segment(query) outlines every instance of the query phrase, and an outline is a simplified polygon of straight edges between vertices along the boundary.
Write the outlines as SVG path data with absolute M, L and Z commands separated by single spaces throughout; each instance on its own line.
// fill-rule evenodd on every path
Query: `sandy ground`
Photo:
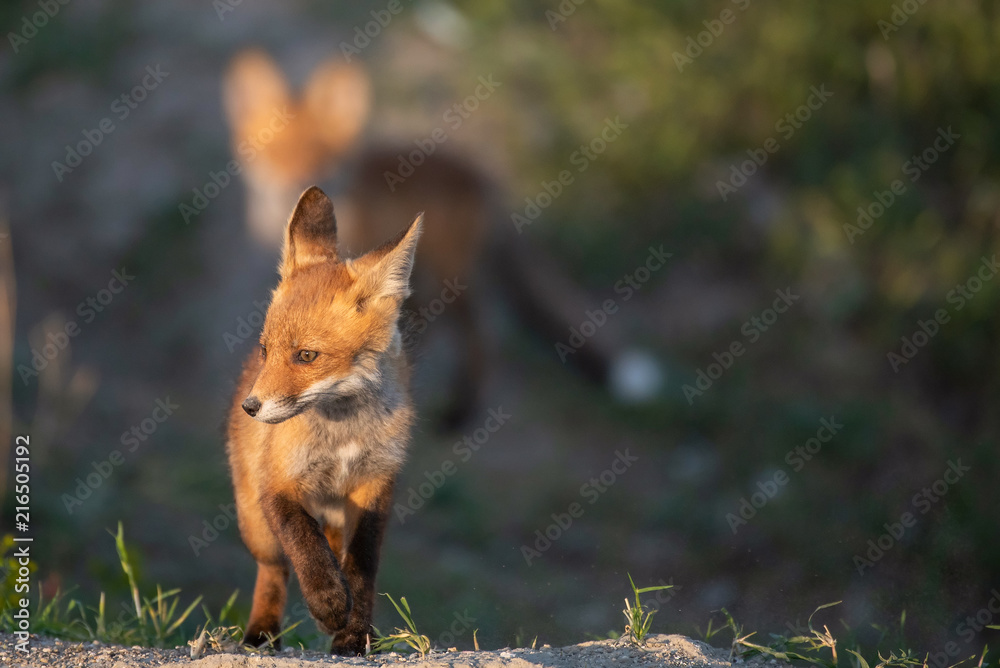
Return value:
M 14 653 L 12 636 L 3 634 L 0 652 L 0 665 L 14 668 L 44 666 L 75 668 L 134 668 L 151 666 L 205 668 L 311 668 L 321 666 L 377 666 L 400 664 L 422 668 L 527 668 L 537 666 L 560 668 L 583 666 L 590 668 L 671 666 L 687 668 L 722 668 L 730 665 L 729 652 L 680 635 L 650 635 L 645 647 L 639 648 L 620 641 L 608 640 L 587 642 L 562 648 L 543 647 L 535 650 L 522 648 L 472 652 L 434 651 L 422 660 L 417 655 L 393 653 L 348 659 L 289 648 L 275 655 L 215 654 L 191 661 L 189 648 L 163 649 L 133 648 L 95 643 L 76 643 L 41 637 L 33 637 L 31 653 L 26 657 Z

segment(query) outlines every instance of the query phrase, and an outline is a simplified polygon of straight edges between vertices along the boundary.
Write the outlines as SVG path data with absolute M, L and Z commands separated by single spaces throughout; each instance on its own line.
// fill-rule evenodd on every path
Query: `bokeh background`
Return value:
M 374 112 L 360 145 L 425 138 L 485 75 L 502 83 L 449 138 L 447 148 L 487 173 L 500 195 L 495 225 L 507 226 L 612 118 L 628 126 L 518 238 L 545 249 L 596 306 L 618 298 L 613 329 L 658 359 L 664 383 L 648 402 L 627 405 L 559 360 L 554 344 L 529 329 L 497 292 L 484 301 L 494 345 L 481 410 L 456 431 L 441 431 L 429 409 L 418 426 L 396 501 L 451 458 L 459 468 L 416 513 L 390 522 L 378 590 L 408 597 L 422 631 L 440 645 L 472 646 L 471 628 L 441 640 L 457 613 L 471 615 L 482 646 L 574 642 L 620 628 L 628 571 L 639 584 L 673 583 L 652 629 L 693 635 L 722 606 L 751 629 L 785 631 L 825 602 L 842 601 L 823 621 L 877 634 L 870 625 L 897 626 L 904 610 L 911 643 L 931 652 L 954 640 L 966 656 L 996 637 L 990 629 L 964 634 L 958 624 L 986 607 L 1000 581 L 997 518 L 1000 280 L 979 268 L 995 256 L 1000 223 L 1000 13 L 994 2 L 836 2 L 438 2 L 401 0 L 401 10 L 360 52 L 374 82 Z M 239 587 L 238 613 L 247 614 L 255 567 L 232 522 L 196 554 L 191 543 L 232 499 L 220 427 L 236 374 L 256 335 L 231 350 L 226 339 L 274 285 L 274 256 L 249 241 L 242 183 L 236 179 L 188 224 L 178 209 L 232 158 L 220 91 L 225 66 L 240 49 L 260 46 L 299 84 L 322 60 L 337 56 L 387 3 L 144 2 L 72 0 L 16 49 L 8 34 L 0 51 L 0 184 L 5 202 L 4 284 L 15 301 L 11 430 L 32 435 L 34 551 L 46 593 L 75 586 L 80 597 L 127 594 L 108 530 L 122 521 L 143 582 L 177 586 L 217 608 Z M 58 178 L 51 165 L 110 113 L 111 104 L 157 65 L 170 74 L 73 171 Z M 88 497 L 68 511 L 64 498 L 167 398 L 179 407 Z M 582 500 L 585 513 L 529 565 L 521 550 L 573 503 Z M 512 416 L 468 462 L 459 462 L 452 448 L 499 407 Z M 69 320 L 80 332 L 36 377 L 18 371 Z M 626 449 L 639 459 L 591 504 L 580 489 Z M 645 263 L 651 246 L 673 254 L 626 303 L 614 285 Z M 916 520 L 861 574 L 856 559 L 908 511 Z M 785 455 L 817 435 L 823 418 L 843 425 L 799 471 Z M 123 269 L 136 278 L 88 321 L 79 309 Z M 699 396 L 684 393 L 735 341 L 746 349 Z M 941 308 L 948 317 L 903 365 L 889 359 Z M 957 136 L 913 182 L 905 164 L 950 129 Z M 21 1 L 0 7 L 2 32 L 19 33 L 39 5 Z M 777 492 L 735 533 L 728 517 L 764 485 Z M 899 179 L 903 187 L 862 235 L 848 227 Z M 725 198 L 718 186 L 766 146 L 777 149 Z M 765 330 L 751 321 L 772 306 L 779 289 L 800 297 Z M 422 408 L 439 392 L 434 372 L 423 370 L 414 391 Z M 945 491 L 931 487 L 957 461 L 969 469 Z M 422 347 L 417 364 L 433 367 L 448 345 Z M 383 598 L 375 618 L 380 629 L 397 623 Z M 13 498 L 8 484 L 3 497 L 4 528 L 11 531 Z M 814 88 L 833 95 L 803 112 Z M 297 631 L 305 642 L 316 630 L 309 621 Z

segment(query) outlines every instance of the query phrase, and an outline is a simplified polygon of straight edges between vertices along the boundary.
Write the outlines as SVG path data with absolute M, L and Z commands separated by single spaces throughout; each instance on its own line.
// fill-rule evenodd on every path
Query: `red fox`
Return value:
M 284 214 L 304 187 L 348 165 L 346 201 L 338 235 L 341 251 L 349 255 L 368 250 L 396 231 L 396 221 L 406 220 L 417 211 L 425 211 L 428 223 L 419 254 L 420 275 L 416 281 L 416 309 L 431 302 L 449 281 L 468 282 L 469 288 L 450 304 L 443 315 L 459 328 L 459 345 L 454 349 L 458 362 L 445 424 L 459 425 L 477 405 L 485 373 L 481 278 L 486 273 L 497 287 L 507 292 L 524 320 L 554 345 L 565 338 L 593 304 L 559 270 L 557 264 L 506 225 L 489 225 L 495 213 L 495 187 L 466 161 L 437 150 L 424 156 L 405 179 L 398 174 L 400 149 L 367 145 L 347 159 L 364 129 L 371 105 L 368 73 L 359 65 L 330 60 L 321 64 L 305 83 L 301 96 L 293 95 L 282 72 L 268 55 L 255 49 L 239 53 L 231 63 L 224 82 L 224 100 L 235 150 L 253 140 L 257 149 L 242 168 L 247 188 L 247 212 L 251 233 L 259 242 L 278 244 Z M 612 324 L 568 358 L 596 383 L 618 382 L 619 395 L 633 393 L 628 376 L 635 371 L 635 355 L 628 355 Z M 272 119 L 279 113 L 292 120 L 279 131 L 270 130 Z
M 293 95 L 281 71 L 266 53 L 249 49 L 234 57 L 224 80 L 224 102 L 231 128 L 234 152 L 251 140 L 255 148 L 253 160 L 246 160 L 242 172 L 246 184 L 248 225 L 255 240 L 265 245 L 276 245 L 280 240 L 281 222 L 297 194 L 306 186 L 333 174 L 346 162 L 366 124 L 371 106 L 370 80 L 361 65 L 350 65 L 332 59 L 321 64 L 311 75 L 299 96 Z M 490 210 L 488 182 L 464 161 L 435 152 L 407 179 L 390 191 L 383 173 L 397 169 L 395 151 L 365 149 L 357 157 L 347 197 L 337 203 L 342 212 L 338 234 L 339 248 L 347 256 L 367 251 L 398 230 L 398 220 L 406 220 L 417 211 L 424 211 L 429 222 L 420 251 L 421 276 L 416 282 L 420 307 L 456 279 L 463 285 L 472 279 L 479 262 Z M 458 365 L 447 423 L 458 424 L 476 403 L 484 371 L 480 321 L 474 306 L 475 299 L 463 294 L 449 306 L 446 318 L 459 327 Z M 281 130 L 271 131 L 271 122 L 277 113 L 292 119 Z
M 245 642 L 259 646 L 278 634 L 290 568 L 295 570 L 306 605 L 322 631 L 333 636 L 331 652 L 350 655 L 363 654 L 369 639 L 378 560 L 396 475 L 404 459 L 414 412 L 408 389 L 410 372 L 398 324 L 402 304 L 410 294 L 409 282 L 423 216 L 419 216 L 396 238 L 351 261 L 338 257 L 336 223 L 332 202 L 318 187 L 311 187 L 300 196 L 287 225 L 279 271 L 280 278 L 266 315 L 258 350 L 246 361 L 229 415 L 227 447 L 242 538 L 259 566 Z

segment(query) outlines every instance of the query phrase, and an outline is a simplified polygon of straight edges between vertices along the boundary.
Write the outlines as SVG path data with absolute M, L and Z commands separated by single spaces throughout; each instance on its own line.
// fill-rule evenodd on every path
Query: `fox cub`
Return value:
M 322 631 L 333 636 L 332 653 L 363 654 L 370 631 L 378 560 L 396 475 L 404 459 L 414 412 L 409 394 L 409 369 L 398 324 L 401 306 L 407 296 L 422 214 L 394 239 L 352 261 L 338 258 L 333 204 L 318 187 L 310 187 L 300 196 L 285 231 L 279 283 L 274 291 L 260 338 L 260 348 L 246 360 L 229 416 L 227 446 L 242 538 L 259 566 L 245 642 L 258 646 L 279 633 L 290 568 L 295 570 L 307 607 Z
M 254 49 L 240 52 L 231 63 L 224 80 L 224 104 L 231 129 L 234 154 L 243 164 L 248 229 L 253 238 L 265 246 L 280 245 L 282 219 L 305 187 L 339 173 L 345 182 L 339 192 L 332 192 L 343 217 L 338 236 L 342 254 L 352 256 L 373 248 L 391 235 L 410 212 L 426 211 L 428 223 L 418 254 L 418 269 L 414 279 L 416 298 L 411 308 L 425 307 L 449 285 L 457 283 L 469 289 L 449 305 L 444 319 L 459 335 L 450 355 L 456 362 L 447 393 L 448 412 L 444 422 L 456 427 L 478 407 L 478 397 L 485 380 L 484 356 L 485 340 L 475 269 L 482 263 L 490 210 L 490 188 L 485 177 L 464 160 L 447 156 L 440 149 L 424 157 L 419 167 L 405 179 L 387 184 L 386 176 L 399 170 L 401 146 L 377 146 L 361 139 L 371 114 L 372 87 L 368 71 L 358 64 L 346 64 L 341 57 L 325 60 L 310 74 L 300 94 L 296 94 L 279 66 L 264 52 Z M 273 125 L 277 117 L 288 118 L 277 131 Z M 254 159 L 243 159 L 249 146 Z

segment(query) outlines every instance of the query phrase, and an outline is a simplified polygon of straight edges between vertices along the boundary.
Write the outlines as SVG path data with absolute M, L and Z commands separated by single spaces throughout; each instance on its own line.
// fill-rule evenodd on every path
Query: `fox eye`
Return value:
M 300 350 L 297 356 L 300 361 L 307 363 L 314 361 L 318 355 L 317 351 Z

